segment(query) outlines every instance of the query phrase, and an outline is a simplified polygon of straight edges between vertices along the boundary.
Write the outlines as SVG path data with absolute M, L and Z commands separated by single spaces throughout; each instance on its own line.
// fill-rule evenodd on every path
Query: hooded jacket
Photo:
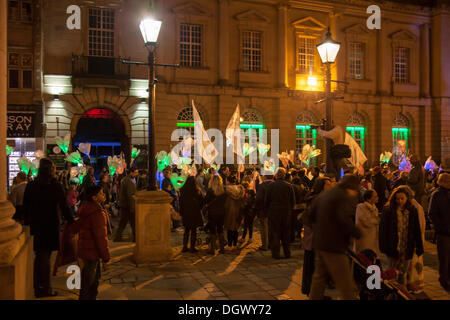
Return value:
M 228 185 L 225 187 L 227 198 L 225 204 L 225 209 L 226 215 L 225 213 L 224 227 L 228 230 L 234 231 L 238 229 L 240 225 L 241 219 L 241 210 L 244 205 L 244 197 L 245 191 L 242 185 Z
M 78 250 L 78 258 L 85 260 L 96 260 L 101 259 L 106 262 L 110 260 L 110 255 L 109 244 L 107 236 L 107 224 L 106 213 L 100 205 L 92 201 L 84 201 L 78 211 L 79 219 L 76 223 L 76 225 L 73 230 L 75 232 L 79 231 Z

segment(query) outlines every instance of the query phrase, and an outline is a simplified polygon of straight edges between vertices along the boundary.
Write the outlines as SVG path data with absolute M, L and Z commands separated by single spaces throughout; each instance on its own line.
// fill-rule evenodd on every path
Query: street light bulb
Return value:
M 154 43 L 158 42 L 157 41 L 161 26 L 162 22 L 148 18 L 141 21 L 140 26 L 141 33 L 144 40 L 145 44 Z
M 316 86 L 317 84 L 317 78 L 313 76 L 309 76 L 307 80 L 308 87 L 309 86 Z
M 335 60 L 340 48 L 340 43 L 339 43 L 335 41 L 331 38 L 331 34 L 328 27 L 328 32 L 327 32 L 325 40 L 317 46 L 317 49 L 321 58 L 323 64 L 324 63 L 333 63 Z

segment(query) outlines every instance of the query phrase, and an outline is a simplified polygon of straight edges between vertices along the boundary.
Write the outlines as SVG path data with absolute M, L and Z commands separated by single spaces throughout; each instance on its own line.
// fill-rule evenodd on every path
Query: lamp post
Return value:
M 148 176 L 147 191 L 154 191 L 157 189 L 156 184 L 156 172 L 155 149 L 155 132 L 154 128 L 155 116 L 155 61 L 155 54 L 159 32 L 161 27 L 162 22 L 147 18 L 141 21 L 140 28 L 145 45 L 148 51 L 148 156 L 147 160 L 148 172 Z
M 334 41 L 331 37 L 330 29 L 329 27 L 324 41 L 316 46 L 321 59 L 322 63 L 326 65 L 326 98 L 325 96 L 326 104 L 326 125 L 325 130 L 331 130 L 332 117 L 331 90 L 331 77 L 330 64 L 335 62 L 335 60 L 340 48 L 340 43 Z M 326 139 L 326 171 L 330 173 L 330 168 L 332 167 L 331 152 L 331 143 L 330 139 Z

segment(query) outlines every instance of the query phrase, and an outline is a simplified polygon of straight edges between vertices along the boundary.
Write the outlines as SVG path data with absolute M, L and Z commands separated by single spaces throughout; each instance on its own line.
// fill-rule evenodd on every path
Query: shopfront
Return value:
M 21 156 L 26 156 L 31 161 L 35 159 L 35 153 L 39 148 L 39 141 L 37 141 L 36 136 L 37 129 L 39 125 L 38 124 L 36 112 L 32 111 L 8 111 L 7 116 L 7 145 L 13 148 L 13 150 L 7 159 L 8 165 L 7 164 L 8 176 L 8 188 L 10 188 L 14 179 L 19 171 L 19 167 L 17 161 Z

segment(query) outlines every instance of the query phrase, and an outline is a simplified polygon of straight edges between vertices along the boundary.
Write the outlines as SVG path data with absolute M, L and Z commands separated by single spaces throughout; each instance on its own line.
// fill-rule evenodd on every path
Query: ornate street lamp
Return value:
M 156 94 L 155 85 L 155 53 L 157 45 L 157 41 L 162 22 L 148 18 L 145 19 L 140 22 L 140 28 L 145 45 L 148 51 L 148 120 L 148 156 L 147 160 L 148 172 L 148 176 L 147 191 L 153 191 L 157 190 L 156 181 L 156 171 L 155 148 L 155 131 L 154 127 L 155 119 L 155 92 Z
M 331 130 L 332 115 L 331 92 L 331 77 L 330 64 L 334 63 L 340 48 L 340 43 L 335 41 L 331 37 L 330 29 L 329 27 L 324 41 L 316 46 L 319 54 L 321 58 L 322 63 L 326 65 L 326 125 L 325 130 Z M 331 172 L 332 163 L 331 156 L 331 143 L 330 139 L 326 139 L 326 171 Z

